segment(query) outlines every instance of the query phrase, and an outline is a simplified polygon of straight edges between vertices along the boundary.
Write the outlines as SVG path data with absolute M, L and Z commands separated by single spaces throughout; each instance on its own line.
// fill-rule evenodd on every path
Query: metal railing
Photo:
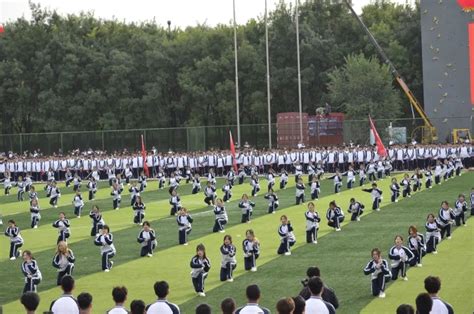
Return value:
M 19 152 L 39 150 L 46 155 L 61 151 L 66 152 L 76 149 L 85 150 L 90 148 L 94 150 L 102 150 L 110 152 L 121 151 L 125 148 L 132 152 L 140 149 L 140 137 L 143 133 L 147 149 L 156 146 L 158 151 L 165 152 L 169 150 L 176 151 L 201 151 L 215 149 L 229 149 L 229 129 L 234 135 L 234 141 L 237 130 L 236 125 L 227 125 L 225 126 L 212 126 L 172 128 L 85 131 L 18 134 L 6 134 L 0 135 L 0 151 L 8 151 Z M 368 120 L 345 120 L 342 124 L 332 125 L 328 123 L 304 128 L 309 135 L 309 145 L 335 145 L 352 142 L 356 144 L 366 144 L 370 142 L 369 125 Z M 392 141 L 400 143 L 409 142 L 413 139 L 420 140 L 423 123 L 423 119 L 406 119 L 386 120 L 380 119 L 375 121 L 378 132 L 385 142 Z M 268 124 L 247 125 L 243 124 L 241 128 L 242 145 L 247 144 L 252 147 L 260 149 L 268 147 Z M 473 122 L 470 117 L 457 117 L 432 120 L 435 125 L 442 125 L 449 120 L 449 125 L 457 125 L 469 128 L 473 132 Z M 277 124 L 272 124 L 271 132 L 273 147 L 277 147 L 279 138 L 283 133 L 285 127 L 281 127 L 277 135 Z M 446 141 L 449 131 L 444 134 L 439 134 L 441 143 Z M 327 135 L 337 135 L 337 144 L 333 138 Z M 298 128 L 287 128 L 285 129 L 300 130 Z M 295 136 L 299 139 L 299 130 Z

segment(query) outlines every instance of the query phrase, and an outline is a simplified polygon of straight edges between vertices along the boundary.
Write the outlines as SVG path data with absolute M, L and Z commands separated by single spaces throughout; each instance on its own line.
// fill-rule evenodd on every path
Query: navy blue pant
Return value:
M 13 242 L 11 242 L 10 245 L 10 250 L 9 257 L 11 258 L 13 257 L 18 258 L 19 256 L 18 248 L 22 247 L 23 243 Z
M 110 251 L 102 253 L 102 270 L 111 269 L 112 267 L 112 263 L 110 259 L 115 256 L 115 253 L 113 251 Z
M 306 195 L 302 194 L 300 196 L 296 196 L 296 205 L 298 205 L 305 202 L 305 198 L 304 196 Z
M 224 226 L 227 224 L 227 220 L 223 218 L 217 218 L 216 220 L 215 218 L 215 223 L 213 228 L 213 232 L 217 232 L 223 230 L 224 230 Z
M 179 244 L 182 244 L 187 243 L 187 239 L 192 229 L 190 227 L 185 229 L 180 229 L 179 232 Z
M 61 281 L 63 277 L 67 275 L 72 276 L 72 275 L 74 268 L 74 264 L 69 264 L 64 271 L 59 271 L 58 273 L 57 280 L 57 284 L 58 286 L 61 285 Z
M 258 259 L 259 255 L 260 254 L 252 254 L 252 255 L 248 257 L 244 257 L 244 266 L 245 270 L 249 270 L 253 267 L 256 267 L 256 260 Z
M 389 278 L 384 276 L 384 274 L 383 273 L 379 273 L 377 277 L 378 278 L 372 279 L 372 292 L 373 296 L 377 296 L 386 289 L 385 288 L 386 281 L 389 281 Z
M 274 203 L 271 205 L 269 205 L 268 209 L 268 213 L 272 213 L 276 211 L 275 210 L 278 208 L 278 204 Z
M 27 278 L 26 281 L 23 291 L 23 293 L 30 292 L 36 292 L 37 290 L 37 285 L 42 281 L 39 279 Z
M 317 231 L 316 227 L 314 227 L 309 230 L 306 230 L 306 241 L 307 243 L 311 243 L 316 240 L 317 240 Z
M 57 243 L 62 242 L 60 241 L 65 241 L 65 243 L 70 236 L 70 233 L 65 230 L 63 230 L 59 232 L 59 237 L 58 235 Z
M 242 223 L 246 223 L 246 222 L 250 221 L 250 218 L 252 214 L 249 209 L 248 211 L 247 209 L 246 213 L 243 213 L 242 216 L 241 221 Z
M 283 254 L 290 251 L 290 249 L 295 243 L 295 241 L 289 241 L 289 240 L 285 238 L 281 242 L 277 252 L 279 254 Z
M 153 254 L 153 250 L 155 249 L 155 242 L 153 241 L 149 241 L 145 244 L 147 245 L 142 246 L 140 254 L 142 257 L 148 254 Z
M 198 277 L 193 277 L 192 280 L 193 285 L 196 292 L 204 292 L 204 284 L 205 280 L 207 277 L 208 273 L 202 273 L 197 276 Z
M 220 274 L 220 279 L 221 281 L 225 281 L 229 279 L 233 278 L 233 270 L 235 270 L 236 266 L 236 264 L 227 263 L 226 266 L 227 267 L 221 267 Z

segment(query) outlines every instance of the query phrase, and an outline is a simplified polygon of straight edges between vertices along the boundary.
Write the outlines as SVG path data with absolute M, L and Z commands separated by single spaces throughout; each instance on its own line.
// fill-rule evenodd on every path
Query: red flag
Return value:
M 372 119 L 371 118 L 369 114 L 369 121 L 371 130 L 373 133 L 377 147 L 377 152 L 379 156 L 383 157 L 387 156 L 387 152 L 383 143 L 376 129 Z
M 142 156 L 143 164 L 144 171 L 147 177 L 149 177 L 149 169 L 147 163 L 146 164 L 147 158 L 147 154 L 145 149 L 144 138 L 142 134 L 141 137 L 141 152 Z
M 235 172 L 237 172 L 237 165 L 236 156 L 235 147 L 231 131 L 229 129 L 230 141 L 230 148 L 233 160 L 233 167 Z
M 5 32 L 3 25 L 0 25 L 0 34 Z

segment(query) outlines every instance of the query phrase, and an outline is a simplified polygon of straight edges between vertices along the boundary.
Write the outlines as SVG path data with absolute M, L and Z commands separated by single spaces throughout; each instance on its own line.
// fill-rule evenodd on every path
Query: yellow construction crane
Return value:
M 428 144 L 438 140 L 437 133 L 436 129 L 424 111 L 422 106 L 416 98 L 410 89 L 406 84 L 397 70 L 377 41 L 364 23 L 354 10 L 351 5 L 347 0 L 344 0 L 345 4 L 349 7 L 353 15 L 358 21 L 368 36 L 370 40 L 385 63 L 390 67 L 392 75 L 396 78 L 395 79 L 409 100 L 411 107 L 413 118 L 414 116 L 413 107 L 424 121 L 424 125 L 416 128 L 412 131 L 412 138 L 416 138 L 417 132 L 421 132 L 421 143 Z

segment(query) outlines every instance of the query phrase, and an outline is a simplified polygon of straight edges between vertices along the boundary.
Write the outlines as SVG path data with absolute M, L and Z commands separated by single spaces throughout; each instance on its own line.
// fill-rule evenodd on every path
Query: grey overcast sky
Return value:
M 165 26 L 167 20 L 172 21 L 172 26 L 186 27 L 202 23 L 212 26 L 220 23 L 227 24 L 232 20 L 232 0 L 112 0 L 33 0 L 34 3 L 39 3 L 44 7 L 55 9 L 62 14 L 78 13 L 82 11 L 93 11 L 95 16 L 106 19 L 116 18 L 128 22 L 138 22 L 156 19 L 157 23 Z M 22 16 L 29 17 L 28 0 L 0 0 L 0 23 L 14 20 Z M 236 0 L 236 17 L 237 23 L 242 24 L 252 18 L 264 15 L 264 0 Z M 353 0 L 355 8 L 359 13 L 363 6 L 375 0 Z M 274 8 L 276 3 L 283 1 L 289 3 L 296 0 L 268 0 L 269 9 Z M 391 0 L 402 4 L 415 2 L 413 0 Z

